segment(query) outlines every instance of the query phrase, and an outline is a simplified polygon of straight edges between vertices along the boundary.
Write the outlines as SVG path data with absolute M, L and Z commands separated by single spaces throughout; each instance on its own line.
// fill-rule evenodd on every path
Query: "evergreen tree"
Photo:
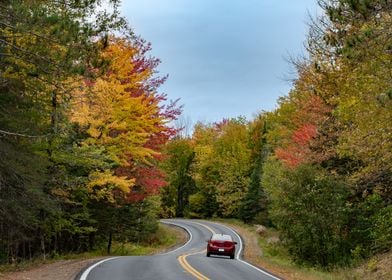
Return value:
M 266 127 L 266 123 L 267 122 L 263 121 L 263 126 L 262 131 L 255 131 L 261 135 L 258 137 L 259 143 L 255 143 L 256 150 L 258 150 L 258 153 L 256 153 L 256 159 L 254 164 L 252 173 L 250 177 L 250 181 L 249 186 L 240 207 L 239 216 L 244 222 L 249 223 L 255 220 L 255 217 L 262 212 L 266 211 L 266 204 L 267 202 L 264 189 L 261 184 L 263 164 L 268 156 L 269 150 L 266 139 L 266 135 L 267 131 Z M 267 218 L 264 214 L 264 218 L 257 222 L 265 223 Z M 261 129 L 257 126 L 256 124 L 256 129 Z

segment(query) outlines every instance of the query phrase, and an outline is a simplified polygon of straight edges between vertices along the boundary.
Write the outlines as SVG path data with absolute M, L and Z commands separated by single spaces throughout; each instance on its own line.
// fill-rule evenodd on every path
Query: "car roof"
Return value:
M 211 240 L 229 241 L 232 241 L 232 237 L 230 235 L 222 234 L 213 234 L 211 238 Z

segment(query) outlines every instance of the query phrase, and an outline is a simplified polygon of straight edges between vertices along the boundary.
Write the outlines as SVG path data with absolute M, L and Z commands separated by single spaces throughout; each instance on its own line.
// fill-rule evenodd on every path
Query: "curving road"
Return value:
M 237 280 L 263 280 L 280 279 L 270 274 L 249 264 L 240 258 L 243 248 L 243 244 L 240 236 L 231 229 L 218 223 L 207 222 L 202 220 L 167 219 L 160 222 L 178 226 L 183 228 L 189 233 L 189 239 L 187 243 L 180 247 L 167 253 L 151 256 L 140 256 L 116 257 L 103 260 L 87 268 L 77 279 L 80 280 L 149 280 L 160 279 L 177 280 L 198 279 L 205 280 L 209 279 L 226 280 L 232 279 Z M 236 252 L 236 256 L 234 260 L 229 259 L 229 257 L 219 256 L 206 257 L 206 241 L 214 233 L 231 234 L 238 243 Z

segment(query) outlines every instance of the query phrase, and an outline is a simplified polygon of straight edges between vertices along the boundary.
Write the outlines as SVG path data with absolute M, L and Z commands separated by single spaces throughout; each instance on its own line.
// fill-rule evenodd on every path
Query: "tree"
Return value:
M 91 85 L 82 85 L 82 90 L 76 90 L 73 95 L 73 105 L 70 112 L 71 120 L 84 128 L 89 137 L 83 141 L 83 145 L 104 147 L 105 151 L 109 156 L 112 164 L 109 170 L 92 170 L 90 186 L 94 187 L 101 185 L 116 185 L 125 193 L 129 193 L 134 184 L 138 173 L 147 172 L 154 165 L 154 161 L 159 155 L 160 146 L 169 138 L 170 129 L 164 125 L 170 118 L 162 112 L 159 103 L 164 98 L 156 94 L 155 90 L 165 79 L 153 79 L 154 69 L 159 61 L 153 58 L 148 60 L 143 56 L 149 48 L 144 46 L 142 41 L 133 42 L 118 38 L 111 38 L 103 56 L 111 61 L 108 74 L 104 77 L 98 79 Z M 138 184 L 146 184 L 139 175 Z M 164 138 L 159 141 L 158 137 Z
M 126 28 L 125 22 L 119 17 L 116 8 L 110 13 L 101 13 L 96 10 L 100 1 L 66 1 L 60 4 L 52 1 L 3 1 L 0 5 L 0 50 L 2 58 L 0 62 L 0 115 L 2 159 L 19 159 L 7 161 L 11 166 L 2 165 L 0 171 L 5 189 L 0 188 L 0 200 L 8 200 L 2 206 L 7 208 L 1 221 L 0 239 L 2 260 L 15 262 L 22 258 L 31 258 L 40 254 L 46 257 L 48 253 L 60 250 L 66 251 L 74 249 L 67 241 L 69 235 L 90 231 L 87 224 L 88 217 L 84 216 L 84 221 L 80 222 L 86 211 L 68 211 L 71 204 L 73 209 L 79 209 L 82 198 L 76 199 L 69 191 L 75 178 L 64 167 L 64 160 L 70 167 L 74 159 L 69 144 L 71 132 L 68 121 L 63 112 L 69 104 L 69 93 L 72 89 L 70 81 L 82 76 L 93 76 L 89 69 L 98 64 L 99 48 L 97 42 L 104 38 L 104 33 L 117 28 Z M 97 16 L 97 22 L 85 21 L 93 13 Z M 118 1 L 108 1 L 116 6 Z M 19 219 L 19 213 L 27 218 Z M 15 238 L 8 238 L 10 233 Z
M 272 205 L 273 221 L 281 226 L 286 239 L 294 241 L 293 255 L 314 264 L 316 258 L 319 265 L 326 265 L 331 259 L 330 253 L 345 262 L 352 258 L 365 257 L 374 252 L 371 244 L 379 242 L 385 246 L 388 233 L 382 234 L 374 228 L 388 225 L 390 198 L 390 152 L 391 148 L 387 139 L 391 128 L 386 124 L 390 118 L 390 49 L 390 13 L 391 7 L 389 1 L 364 1 L 339 0 L 335 1 L 319 1 L 326 12 L 326 16 L 312 22 L 307 48 L 309 55 L 309 59 L 295 64 L 299 74 L 288 97 L 282 98 L 276 111 L 267 115 L 271 128 L 267 136 L 276 157 L 270 157 L 266 167 L 271 181 L 266 182 Z M 291 202 L 293 213 L 313 204 L 304 197 L 318 201 L 322 198 L 328 200 L 331 193 L 335 195 L 333 203 L 342 210 L 341 214 L 333 212 L 341 222 L 340 226 L 334 227 L 333 222 L 326 217 L 321 219 L 326 225 L 318 225 L 317 221 L 305 214 L 312 224 L 311 232 L 305 233 L 305 222 L 285 228 L 285 223 L 291 222 L 282 216 L 290 216 L 287 211 Z M 307 247 L 311 244 L 302 244 L 301 235 L 312 236 L 312 231 L 322 236 L 320 229 L 333 232 L 332 242 L 321 237 L 312 241 L 332 248 L 322 248 L 327 255 L 306 255 L 319 249 Z M 296 181 L 295 177 L 306 169 L 307 165 L 316 180 L 305 181 L 306 175 L 302 174 L 304 181 Z M 295 193 L 285 205 L 280 204 L 286 200 L 280 198 L 290 196 L 285 190 Z M 336 187 L 327 191 L 328 180 L 335 181 Z M 341 245 L 342 251 L 334 251 L 333 242 Z M 269 165 L 276 159 L 281 162 L 273 167 Z M 379 219 L 382 215 L 387 221 L 383 226 Z M 325 214 L 312 210 L 319 216 Z M 353 255 L 347 253 L 352 249 Z M 320 189 L 323 184 L 326 190 Z M 290 178 L 290 183 L 285 177 Z
M 162 205 L 165 215 L 180 217 L 183 217 L 188 207 L 189 201 L 189 197 L 195 190 L 195 184 L 191 174 L 191 168 L 194 158 L 194 151 L 189 139 L 183 138 L 175 138 L 169 142 L 166 147 L 166 160 L 163 165 L 168 177 L 168 185 L 162 189 L 161 196 L 162 194 Z
M 164 175 L 159 169 L 158 164 L 162 158 L 161 149 L 175 130 L 165 124 L 172 120 L 180 113 L 174 102 L 164 107 L 159 104 L 165 100 L 165 96 L 157 93 L 157 88 L 164 82 L 165 78 L 155 78 L 155 68 L 159 62 L 156 58 L 145 58 L 146 53 L 150 50 L 150 46 L 140 39 L 131 40 L 126 38 L 109 37 L 106 49 L 102 54 L 104 59 L 110 61 L 106 75 L 93 81 L 84 81 L 72 94 L 72 106 L 69 111 L 70 119 L 87 135 L 79 144 L 79 149 L 92 149 L 97 151 L 103 163 L 88 170 L 88 182 L 86 186 L 90 194 L 93 217 L 99 223 L 98 232 L 102 235 L 106 235 L 108 251 L 110 251 L 112 238 L 122 239 L 128 233 L 134 235 L 140 235 L 149 224 L 145 223 L 139 223 L 142 219 L 141 215 L 150 211 L 146 198 L 157 193 L 166 183 Z M 128 223 L 121 215 L 132 211 L 136 212 L 128 216 Z M 133 227 L 137 225 L 137 230 L 132 230 L 126 226 Z
M 314 35 L 309 46 L 309 50 L 313 56 L 317 53 L 329 58 L 330 63 L 319 69 L 328 74 L 332 72 L 335 78 L 333 84 L 335 89 L 334 94 L 330 99 L 334 100 L 335 106 L 334 115 L 342 128 L 335 150 L 340 158 L 349 158 L 358 163 L 355 171 L 351 173 L 351 178 L 358 187 L 356 191 L 359 196 L 365 196 L 375 189 L 380 191 L 386 200 L 390 200 L 390 179 L 391 169 L 389 165 L 391 154 L 390 141 L 387 140 L 391 129 L 383 124 L 391 117 L 390 75 L 391 55 L 389 49 L 391 39 L 389 35 L 391 26 L 391 20 L 390 16 L 391 8 L 389 1 L 374 1 L 341 0 L 337 1 L 320 1 L 322 7 L 326 12 L 326 16 L 321 23 L 314 26 Z M 316 64 L 321 64 L 319 55 Z
M 350 256 L 350 252 L 353 248 L 347 230 L 350 211 L 346 203 L 349 193 L 344 181 L 337 177 L 331 176 L 317 166 L 307 165 L 300 165 L 295 170 L 289 169 L 271 158 L 264 167 L 264 173 L 263 182 L 266 187 L 271 198 L 271 206 L 270 213 L 272 220 L 279 228 L 286 245 L 296 261 L 324 267 L 348 263 Z
M 252 133 L 251 131 L 253 148 L 255 160 L 252 173 L 250 177 L 250 182 L 246 193 L 240 207 L 239 216 L 244 222 L 249 223 L 255 221 L 256 215 L 263 215 L 263 217 L 256 222 L 267 223 L 267 216 L 265 212 L 267 209 L 267 202 L 264 188 L 261 183 L 262 177 L 262 167 L 268 156 L 269 150 L 266 139 L 267 130 L 266 121 L 261 117 L 255 121 Z
M 216 214 L 228 217 L 233 217 L 238 216 L 239 206 L 243 197 L 248 184 L 250 167 L 249 164 L 250 151 L 247 145 L 248 137 L 248 133 L 245 119 L 241 118 L 225 120 L 219 123 L 204 125 L 200 123 L 196 125 L 193 136 L 195 144 L 195 167 L 193 175 L 201 196 L 206 195 L 205 199 L 214 204 L 210 209 L 217 209 Z M 210 201 L 216 199 L 216 202 Z
M 17 261 L 22 258 L 66 252 L 87 250 L 108 236 L 122 237 L 119 224 L 134 226 L 131 222 L 126 224 L 121 214 L 135 213 L 132 219 L 142 221 L 142 215 L 154 220 L 155 215 L 150 215 L 152 207 L 146 199 L 164 185 L 164 176 L 157 166 L 161 158 L 160 149 L 175 131 L 166 124 L 178 116 L 180 111 L 175 102 L 163 104 L 166 100 L 166 96 L 157 92 L 158 87 L 164 82 L 166 77 L 156 77 L 156 70 L 159 60 L 146 56 L 151 46 L 134 35 L 118 12 L 119 0 L 106 1 L 113 7 L 105 12 L 100 9 L 101 1 L 67 1 L 3 1 L 0 5 L 0 116 L 0 153 L 12 166 L 0 164 L 0 200 L 6 199 L 8 203 L 0 203 L 0 211 L 6 215 L 0 218 L 0 254 L 2 262 Z M 156 220 L 137 223 L 137 233 L 152 231 Z M 113 214 L 117 217 L 109 221 L 107 213 Z

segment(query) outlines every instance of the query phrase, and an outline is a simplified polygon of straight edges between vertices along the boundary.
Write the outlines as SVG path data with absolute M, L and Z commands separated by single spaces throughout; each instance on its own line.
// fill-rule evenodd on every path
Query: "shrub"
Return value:
M 309 165 L 303 165 L 293 169 L 286 168 L 276 161 L 270 160 L 264 167 L 264 184 L 270 197 L 271 203 L 270 213 L 273 222 L 281 231 L 283 240 L 296 261 L 324 267 L 348 262 L 350 255 L 349 234 L 346 227 L 349 214 L 349 209 L 346 203 L 349 193 L 346 185 L 340 179 L 326 174 L 319 166 Z
M 373 250 L 377 251 L 384 251 L 388 250 L 392 248 L 392 205 L 388 205 L 387 207 L 381 209 L 378 213 L 373 216 L 374 226 L 371 233 L 371 237 L 373 238 Z
M 206 203 L 206 199 L 205 198 L 201 192 L 196 193 L 189 196 L 189 203 L 188 208 L 186 212 L 186 216 L 190 218 L 204 218 L 204 208 Z

